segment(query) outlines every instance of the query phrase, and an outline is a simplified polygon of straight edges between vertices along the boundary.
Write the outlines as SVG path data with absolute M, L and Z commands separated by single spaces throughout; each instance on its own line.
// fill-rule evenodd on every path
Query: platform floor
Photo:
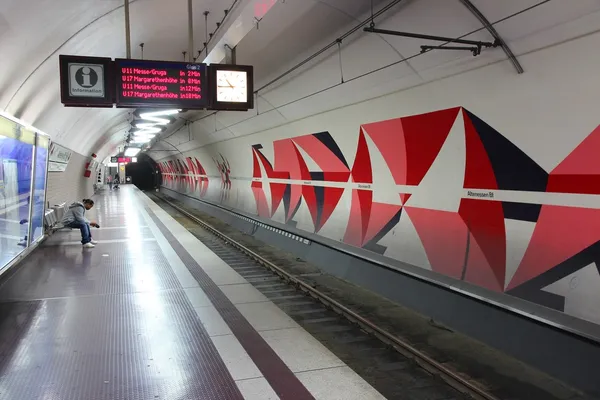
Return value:
M 133 186 L 123 186 L 118 190 L 97 197 L 95 211 L 101 229 L 92 231 L 99 243 L 95 249 L 82 249 L 78 231 L 59 232 L 51 237 L 6 278 L 0 287 L 0 399 L 96 400 L 219 399 L 306 399 L 367 400 L 385 398 L 257 290 L 169 215 Z

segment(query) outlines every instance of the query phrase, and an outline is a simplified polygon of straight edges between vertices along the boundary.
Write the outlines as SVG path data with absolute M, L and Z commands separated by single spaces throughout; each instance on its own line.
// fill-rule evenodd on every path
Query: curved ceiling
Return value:
M 123 0 L 0 0 L 0 108 L 48 133 L 55 141 L 83 154 L 98 153 L 102 159 L 123 142 L 125 130 L 129 127 L 129 110 L 66 108 L 60 103 L 58 63 L 59 54 L 69 54 L 118 58 L 125 57 L 124 18 Z M 368 16 L 371 8 L 371 0 L 279 0 L 262 21 L 237 44 L 238 63 L 255 65 L 255 82 L 260 86 Z M 140 58 L 140 43 L 145 43 L 144 59 L 181 60 L 183 51 L 188 49 L 187 14 L 187 0 L 130 0 L 132 57 Z M 384 28 L 455 37 L 482 27 L 481 23 L 464 5 L 462 0 L 404 0 L 380 21 Z M 529 13 L 506 22 L 498 31 L 508 42 L 522 45 L 519 51 L 527 51 L 527 40 L 542 32 L 547 33 L 552 27 L 600 11 L 600 2 L 593 0 L 578 0 L 576 4 L 554 0 L 538 13 Z M 207 29 L 212 32 L 234 0 L 193 0 L 196 48 L 201 49 L 205 34 L 204 10 L 209 11 Z M 469 56 L 439 52 L 425 58 L 412 60 L 404 66 L 422 82 L 436 78 L 436 68 L 451 66 L 456 70 Z M 532 0 L 471 0 L 488 19 L 496 21 L 541 2 Z M 400 59 L 414 53 L 421 43 L 388 36 L 365 39 L 369 34 L 359 33 L 351 40 L 375 40 L 372 46 L 384 46 L 386 53 L 380 53 L 383 59 Z M 270 106 L 287 101 L 285 93 L 272 90 L 281 85 L 299 97 L 303 87 L 286 87 L 287 78 L 261 94 L 260 104 Z M 482 30 L 468 37 L 478 40 L 491 40 L 489 32 Z M 496 50 L 485 60 L 507 58 L 501 50 Z M 376 11 L 391 0 L 373 0 Z M 234 21 L 227 20 L 218 32 L 226 32 Z M 236 7 L 251 4 L 257 0 L 239 0 Z M 185 118 L 196 119 L 207 113 L 199 112 Z M 233 121 L 243 118 L 238 115 L 223 118 Z M 358 61 L 350 70 L 364 68 Z M 549 45 L 566 39 L 555 37 Z M 378 65 L 378 59 L 365 60 Z M 296 76 L 306 70 L 298 70 Z M 267 3 L 274 0 L 260 0 Z

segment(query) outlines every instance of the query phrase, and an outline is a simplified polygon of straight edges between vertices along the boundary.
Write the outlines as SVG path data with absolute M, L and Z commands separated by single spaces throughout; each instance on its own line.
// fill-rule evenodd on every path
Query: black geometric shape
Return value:
M 303 197 L 300 197 L 300 198 L 297 205 L 290 215 L 290 221 L 294 218 L 298 210 L 302 203 L 303 199 Z M 288 209 L 289 207 L 289 200 L 288 202 Z M 290 186 L 290 190 L 291 192 L 291 188 Z M 287 192 L 287 187 L 286 190 Z M 287 212 L 287 207 L 286 210 Z
M 321 225 L 320 224 L 324 204 L 325 196 L 325 187 L 321 186 L 315 186 L 313 187 L 315 194 L 316 199 L 317 215 L 316 224 L 315 228 Z M 312 181 L 324 181 L 324 172 L 310 172 Z M 316 233 L 316 228 L 315 231 Z
M 315 228 L 319 226 L 320 226 L 324 202 L 325 192 L 325 187 L 319 186 L 314 186 L 314 189 L 316 200 L 317 213 L 316 224 Z M 316 233 L 316 228 L 315 231 Z
M 538 220 L 541 209 L 541 204 L 520 203 L 516 202 L 503 201 L 502 203 L 504 215 L 504 218 L 507 219 L 524 221 L 533 222 L 537 222 Z
M 262 162 L 268 165 L 271 170 L 273 170 L 273 166 L 268 158 L 264 156 L 264 154 L 259 150 L 263 148 L 262 145 L 258 144 L 259 145 L 253 145 L 252 147 L 256 150 L 260 157 L 259 157 Z
M 346 160 L 341 150 L 329 132 L 328 131 L 312 134 L 327 147 L 348 169 L 350 169 Z
M 507 294 L 551 308 L 564 312 L 564 307 L 565 297 L 547 292 L 542 289 L 594 263 L 600 266 L 600 240 L 592 245 L 542 274 L 506 292 Z
M 291 200 L 291 185 L 287 183 L 283 196 L 283 200 L 284 206 L 285 214 L 286 218 L 289 212 Z
M 402 213 L 402 209 L 400 209 L 394 216 L 368 243 L 363 246 L 363 248 L 374 252 L 380 254 L 384 254 L 387 247 L 378 244 L 379 241 L 387 234 L 399 223 Z
M 548 176 L 547 172 L 525 153 L 514 144 L 485 122 L 472 113 L 465 109 L 467 115 L 477 132 L 490 160 L 496 178 L 498 189 L 503 190 L 528 191 L 535 191 L 542 192 L 546 191 Z

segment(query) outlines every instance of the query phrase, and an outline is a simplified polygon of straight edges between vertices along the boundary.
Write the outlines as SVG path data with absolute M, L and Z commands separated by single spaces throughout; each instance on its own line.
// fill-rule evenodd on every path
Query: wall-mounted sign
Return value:
M 53 162 L 49 162 L 48 165 L 48 172 L 65 172 L 68 164 L 59 163 Z
M 49 157 L 48 161 L 49 165 L 48 168 L 49 172 L 64 172 L 68 165 L 70 159 L 73 152 L 53 142 L 50 145 Z
M 119 59 L 115 59 L 116 93 L 116 107 L 164 107 L 188 109 L 205 109 L 209 103 L 205 92 L 208 88 L 206 80 L 206 64 L 195 63 Z
M 114 156 L 116 157 L 111 157 L 111 163 L 115 164 L 116 163 L 136 163 L 137 161 L 137 157 L 118 157 Z
M 115 104 L 122 108 L 145 108 L 200 109 L 242 111 L 252 109 L 254 105 L 253 66 L 242 65 L 190 63 L 182 62 L 127 59 L 117 59 L 60 55 L 61 102 L 67 106 L 98 107 L 111 107 Z
M 88 57 L 60 55 L 59 59 L 60 75 L 61 102 L 66 105 L 72 106 L 113 107 L 113 102 L 114 84 L 113 63 L 110 58 Z

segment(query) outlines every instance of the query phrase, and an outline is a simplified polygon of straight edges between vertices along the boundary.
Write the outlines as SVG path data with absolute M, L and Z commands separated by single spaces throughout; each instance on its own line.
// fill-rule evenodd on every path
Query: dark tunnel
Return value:
M 131 178 L 131 183 L 141 190 L 146 191 L 153 190 L 159 187 L 161 183 L 161 173 L 155 161 L 145 153 L 140 153 L 137 158 L 137 162 L 126 165 L 126 176 Z

